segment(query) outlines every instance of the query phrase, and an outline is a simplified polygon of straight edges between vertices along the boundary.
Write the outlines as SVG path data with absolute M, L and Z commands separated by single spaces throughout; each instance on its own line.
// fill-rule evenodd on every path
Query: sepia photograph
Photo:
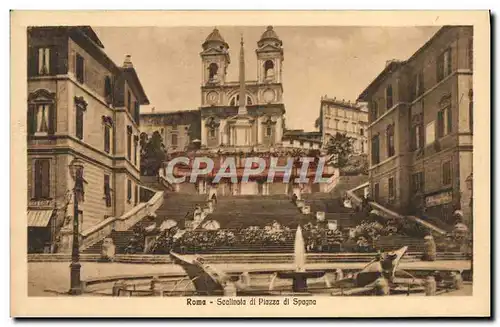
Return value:
M 203 25 L 192 25 L 190 20 L 171 26 L 148 24 L 126 26 L 93 23 L 71 24 L 28 24 L 19 29 L 19 62 L 25 73 L 18 95 L 23 126 L 16 131 L 26 164 L 16 166 L 26 178 L 18 181 L 20 206 L 15 219 L 23 238 L 13 235 L 26 277 L 21 296 L 31 300 L 99 298 L 119 303 L 121 297 L 174 299 L 192 317 L 197 310 L 230 309 L 237 311 L 246 306 L 305 310 L 329 300 L 350 297 L 378 302 L 376 296 L 412 303 L 437 303 L 481 296 L 487 300 L 482 312 L 489 312 L 488 288 L 477 293 L 478 274 L 489 276 L 489 249 L 476 245 L 477 234 L 489 246 L 489 212 L 477 216 L 474 186 L 482 188 L 481 207 L 489 207 L 489 189 L 473 181 L 478 150 L 489 163 L 489 147 L 476 149 L 478 125 L 485 127 L 480 140 L 489 141 L 489 106 L 477 107 L 477 71 L 484 68 L 476 55 L 478 38 L 489 45 L 489 36 L 464 19 L 463 23 L 379 24 L 359 19 L 356 24 L 328 25 L 282 23 L 261 17 L 262 23 L 235 24 L 208 18 L 217 14 L 205 11 Z M 488 25 L 488 13 L 475 16 Z M 489 79 L 483 79 L 483 88 L 489 89 Z M 475 254 L 484 252 L 480 262 Z

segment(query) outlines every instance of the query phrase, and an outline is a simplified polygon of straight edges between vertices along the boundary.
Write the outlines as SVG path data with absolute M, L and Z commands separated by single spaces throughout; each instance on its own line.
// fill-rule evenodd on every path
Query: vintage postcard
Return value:
M 490 19 L 488 11 L 209 12 L 103 12 L 12 11 L 11 16 L 11 80 L 12 204 L 11 227 L 12 316 L 272 317 L 490 317 Z

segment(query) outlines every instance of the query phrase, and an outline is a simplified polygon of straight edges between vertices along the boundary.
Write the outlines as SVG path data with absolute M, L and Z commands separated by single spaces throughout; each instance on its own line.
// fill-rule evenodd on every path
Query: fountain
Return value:
M 308 291 L 307 280 L 309 278 L 319 278 L 325 276 L 325 271 L 306 271 L 305 266 L 306 253 L 305 252 L 305 246 L 301 228 L 302 227 L 298 226 L 296 233 L 294 245 L 294 261 L 295 269 L 292 271 L 277 272 L 277 277 L 283 279 L 292 279 L 293 283 L 292 285 L 292 289 L 294 293 L 305 293 Z

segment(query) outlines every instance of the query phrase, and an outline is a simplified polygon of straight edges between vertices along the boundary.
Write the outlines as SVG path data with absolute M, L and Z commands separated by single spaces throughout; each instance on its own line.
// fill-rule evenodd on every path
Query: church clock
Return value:
M 263 94 L 264 100 L 266 103 L 270 103 L 274 101 L 275 99 L 275 92 L 271 89 L 266 89 Z
M 207 95 L 207 100 L 208 104 L 213 105 L 217 104 L 218 102 L 219 96 L 217 92 L 209 92 Z

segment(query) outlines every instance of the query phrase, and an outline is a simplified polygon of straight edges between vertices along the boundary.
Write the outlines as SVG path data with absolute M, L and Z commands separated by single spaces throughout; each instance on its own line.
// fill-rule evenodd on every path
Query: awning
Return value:
M 51 210 L 28 210 L 28 227 L 47 227 L 48 224 L 51 218 L 53 213 L 53 209 L 49 209 Z

